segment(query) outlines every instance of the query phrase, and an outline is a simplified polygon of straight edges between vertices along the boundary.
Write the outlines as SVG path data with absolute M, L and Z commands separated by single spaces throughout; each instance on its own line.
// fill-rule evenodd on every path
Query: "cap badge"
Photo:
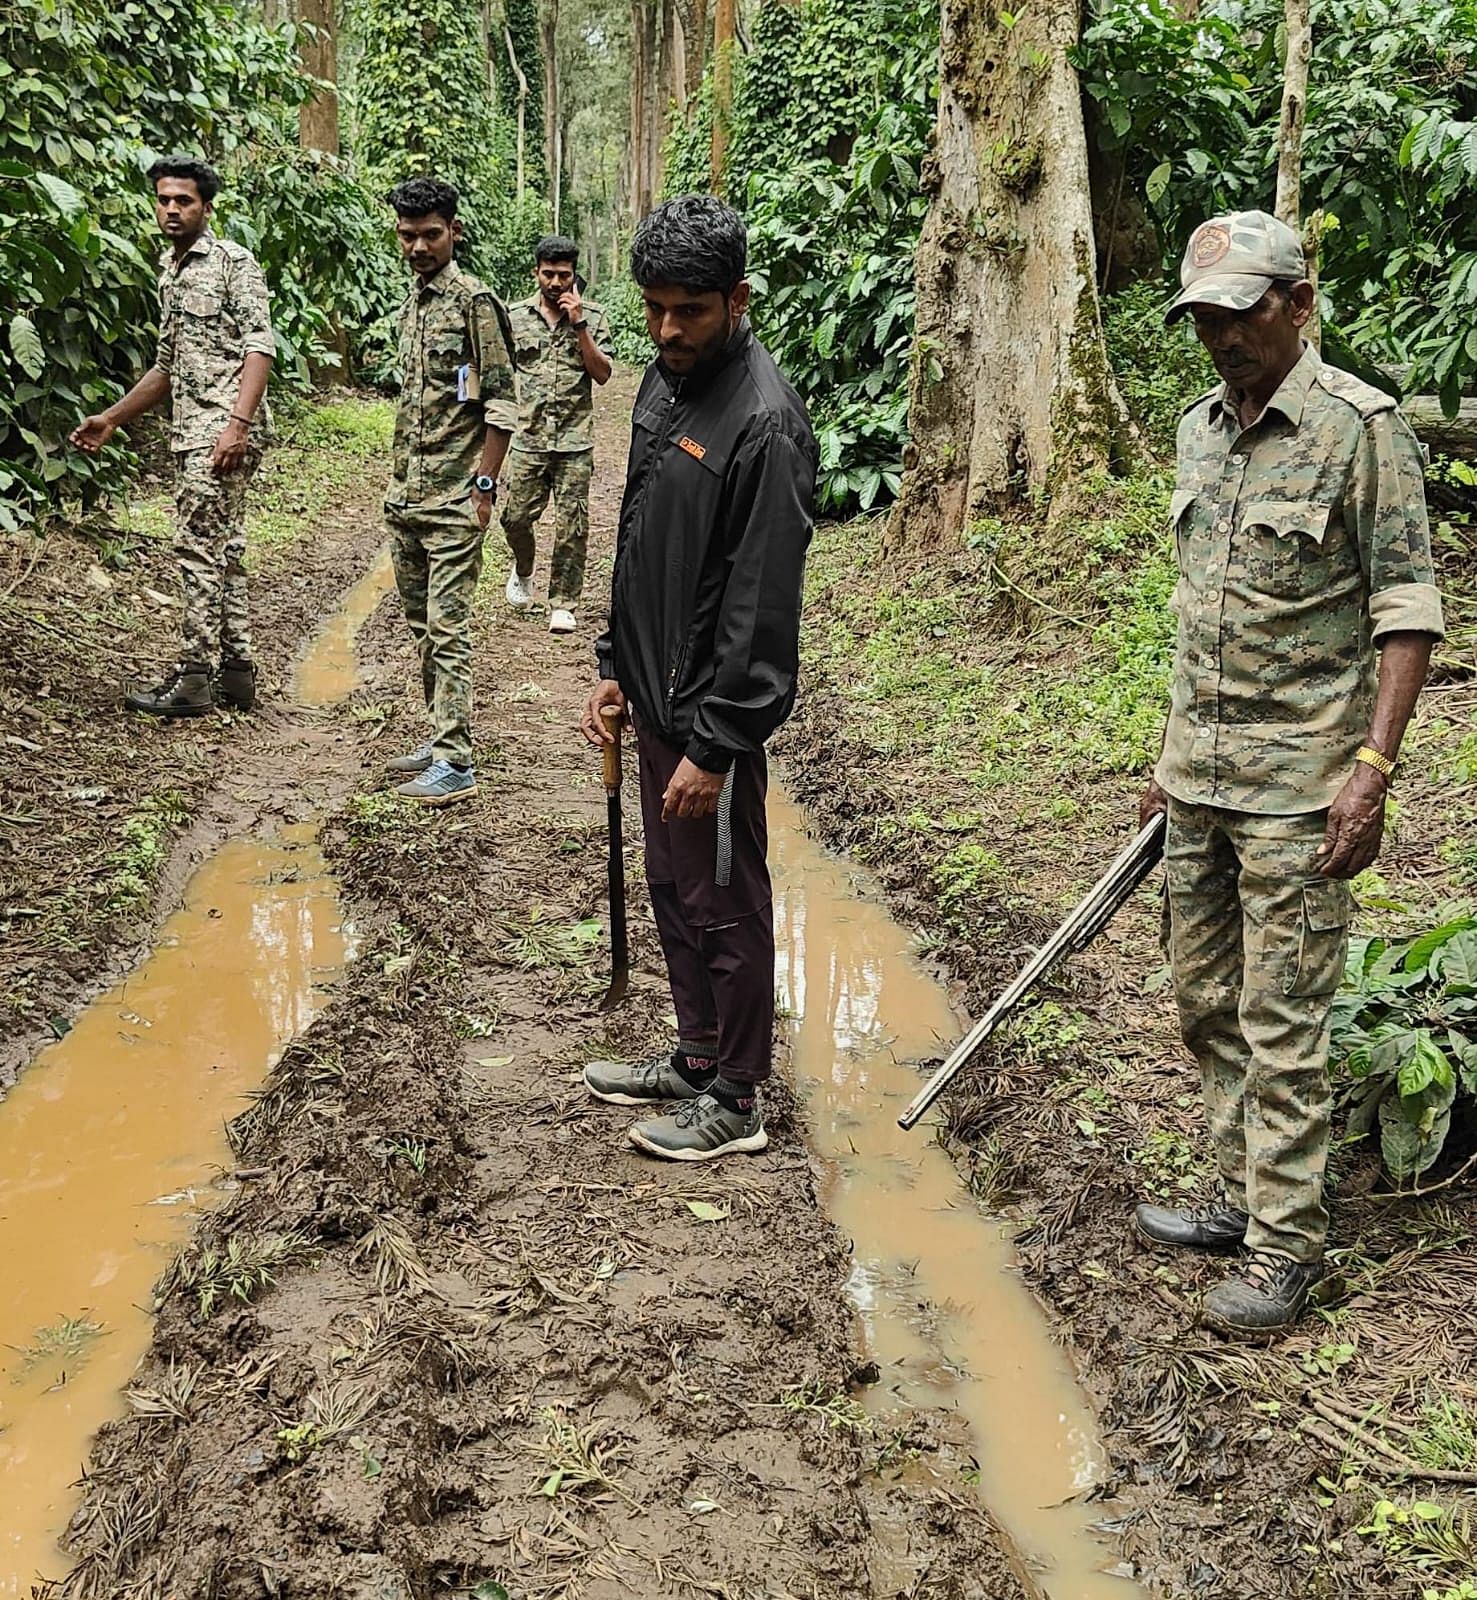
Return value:
M 1193 239 L 1191 247 L 1191 262 L 1193 267 L 1202 270 L 1213 266 L 1222 260 L 1231 249 L 1231 236 L 1229 230 L 1222 225 L 1213 223 L 1202 226 Z

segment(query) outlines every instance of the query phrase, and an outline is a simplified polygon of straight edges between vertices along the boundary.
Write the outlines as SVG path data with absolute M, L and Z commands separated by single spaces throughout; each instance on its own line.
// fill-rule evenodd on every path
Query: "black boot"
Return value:
M 1233 1250 L 1243 1244 L 1249 1219 L 1247 1214 L 1223 1203 L 1194 1209 L 1176 1210 L 1149 1204 L 1140 1204 L 1135 1208 L 1134 1223 L 1139 1235 L 1153 1245 L 1190 1248 L 1211 1251 Z
M 256 692 L 256 667 L 250 659 L 230 659 L 222 663 L 217 680 L 217 689 L 222 703 L 228 708 L 242 712 L 249 712 L 255 704 Z
M 132 690 L 124 695 L 124 704 L 129 710 L 169 718 L 206 715 L 213 710 L 209 673 L 203 665 L 184 661 L 178 665 L 168 679 L 154 690 Z
M 1279 1255 L 1257 1251 L 1244 1271 L 1232 1276 L 1208 1291 L 1202 1304 L 1201 1322 L 1230 1336 L 1255 1337 L 1273 1334 L 1295 1323 L 1315 1286 L 1325 1277 L 1322 1263 L 1301 1264 Z

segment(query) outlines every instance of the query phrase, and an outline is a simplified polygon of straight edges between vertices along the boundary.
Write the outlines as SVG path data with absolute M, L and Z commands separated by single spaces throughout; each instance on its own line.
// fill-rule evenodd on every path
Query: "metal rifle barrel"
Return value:
M 1162 853 L 1165 817 L 1156 813 L 1119 856 L 945 1060 L 898 1119 L 900 1128 L 911 1129 L 958 1073 L 966 1066 L 1003 1018 L 1017 1005 L 1027 992 L 1067 954 L 1085 948 L 1156 865 Z

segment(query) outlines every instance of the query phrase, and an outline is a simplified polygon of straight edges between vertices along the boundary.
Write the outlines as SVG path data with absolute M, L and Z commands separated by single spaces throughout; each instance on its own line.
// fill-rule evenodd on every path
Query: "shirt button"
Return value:
M 1222 519 L 1217 524 L 1217 531 L 1222 532 L 1229 532 L 1230 525 L 1228 520 Z
M 1233 455 L 1231 458 L 1232 463 L 1237 466 L 1245 465 L 1246 459 L 1245 455 L 1239 453 Z
M 1202 727 L 1197 730 L 1197 737 L 1204 738 L 1209 736 L 1211 731 L 1208 727 Z

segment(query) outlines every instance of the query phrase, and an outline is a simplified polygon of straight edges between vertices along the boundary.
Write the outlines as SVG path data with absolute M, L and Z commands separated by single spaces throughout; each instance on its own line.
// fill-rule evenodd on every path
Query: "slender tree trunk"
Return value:
M 673 15 L 671 73 L 674 100 L 678 115 L 685 123 L 689 98 L 688 79 L 688 59 L 686 26 L 681 5 L 673 4 Z
M 709 22 L 708 0 L 679 0 L 679 5 L 684 45 L 684 104 L 690 103 L 699 92 L 708 59 L 708 44 Z
M 560 134 L 562 125 L 560 101 L 561 90 L 557 41 L 559 0 L 542 0 L 539 17 L 543 78 L 544 161 L 554 213 L 554 227 L 558 232 L 559 220 L 560 170 L 561 155 Z
M 1301 174 L 1308 86 L 1312 47 L 1310 0 L 1285 0 L 1285 31 L 1287 43 L 1278 142 L 1278 164 L 1275 212 L 1279 219 L 1303 233 L 1308 272 L 1315 289 L 1314 311 L 1304 331 L 1315 349 L 1321 345 L 1321 330 L 1316 295 L 1323 212 L 1319 208 L 1303 227 L 1301 213 Z
M 711 148 L 710 179 L 712 191 L 721 196 L 724 192 L 728 146 L 730 138 L 733 97 L 733 60 L 736 49 L 736 0 L 715 0 L 713 44 L 713 114 Z
M 1275 211 L 1277 217 L 1295 228 L 1300 227 L 1302 147 L 1312 40 L 1309 0 L 1285 0 L 1285 26 L 1287 45 L 1278 144 L 1278 162 Z
M 340 148 L 339 113 L 336 87 L 337 77 L 335 0 L 300 0 L 299 22 L 310 26 L 304 33 L 301 46 L 301 65 L 305 73 L 330 85 L 299 106 L 299 138 L 301 147 L 337 154 Z
M 904 482 L 887 538 L 891 554 L 958 542 L 973 522 L 1029 497 L 1043 497 L 1053 518 L 1071 510 L 1076 485 L 1094 469 L 1105 469 L 1128 444 L 1128 422 L 1107 362 L 1098 304 L 1086 149 L 1078 80 L 1066 56 L 1078 37 L 1077 0 L 1041 0 L 1008 22 L 992 0 L 943 0 L 942 81 L 935 146 L 924 175 L 931 201 L 916 259 L 918 307 Z
M 519 203 L 524 199 L 526 184 L 526 111 L 528 95 L 528 83 L 517 56 L 511 28 L 505 24 L 504 29 L 505 46 L 518 88 L 517 96 L 515 192 Z

